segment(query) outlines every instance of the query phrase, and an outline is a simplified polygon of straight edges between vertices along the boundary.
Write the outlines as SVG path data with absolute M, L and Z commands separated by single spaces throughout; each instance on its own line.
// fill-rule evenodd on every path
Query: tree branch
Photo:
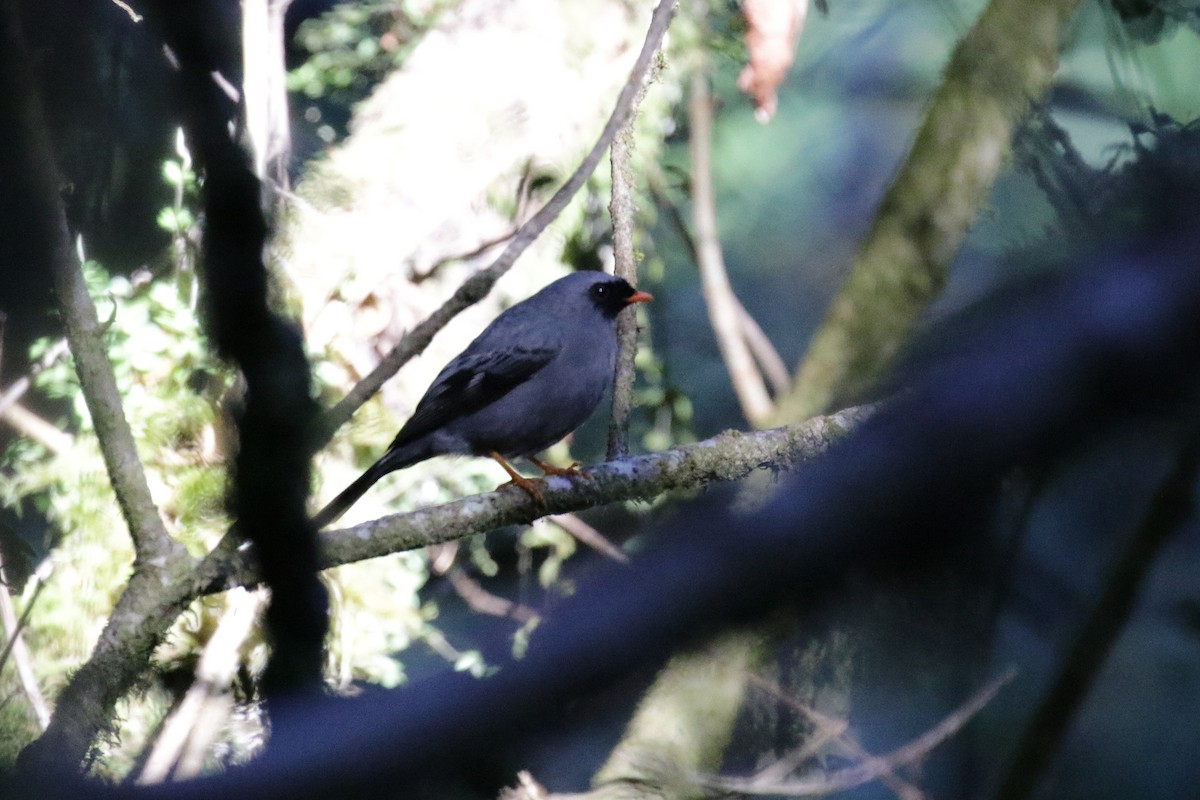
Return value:
M 646 38 L 629 77 L 619 93 L 614 109 L 595 144 L 574 172 L 543 207 L 519 229 L 493 263 L 464 282 L 446 302 L 429 317 L 410 331 L 344 398 L 322 416 L 312 439 L 313 450 L 321 450 L 339 428 L 407 362 L 424 351 L 436 333 L 459 313 L 485 297 L 493 285 L 528 247 L 563 210 L 595 169 L 609 144 L 628 118 L 676 9 L 676 0 L 661 0 L 653 13 Z
M 742 334 L 764 377 L 777 397 L 783 395 L 790 387 L 791 375 L 774 345 L 755 319 L 735 295 Z M 657 207 L 665 212 L 668 220 L 694 263 L 699 264 L 699 257 L 696 243 L 678 206 L 668 194 L 669 190 L 660 176 L 650 178 L 650 192 Z
M 644 96 L 647 84 L 643 82 L 639 88 L 627 123 L 614 138 L 610 151 L 611 173 L 611 199 L 609 207 L 613 230 L 614 274 L 633 285 L 637 285 L 637 261 L 633 243 L 635 215 L 633 195 L 634 180 L 631 169 L 637 108 Z M 638 326 L 635 312 L 618 316 L 617 323 L 618 348 L 614 368 L 610 421 L 608 428 L 607 459 L 611 460 L 628 454 L 628 432 L 635 375 L 634 361 L 636 353 Z
M 783 360 L 776 348 L 757 321 L 739 300 L 738 305 L 742 334 L 764 377 L 776 394 L 781 395 L 786 392 L 790 384 L 790 376 Z
M 451 541 L 508 525 L 529 523 L 542 516 L 581 510 L 612 502 L 652 499 L 668 491 L 700 488 L 713 482 L 737 480 L 760 468 L 784 469 L 823 452 L 831 442 L 867 419 L 874 407 L 856 407 L 787 427 L 748 433 L 729 431 L 706 441 L 661 452 L 599 464 L 584 470 L 579 478 L 548 477 L 543 494 L 545 505 L 536 507 L 526 493 L 512 487 L 406 513 L 386 516 L 345 529 L 328 530 L 321 534 L 321 567 L 325 569 L 393 553 Z M 218 550 L 206 558 L 196 575 L 196 592 L 213 593 L 240 586 L 252 586 L 260 580 L 243 556 L 232 550 Z
M 254 543 L 265 583 L 272 589 L 265 620 L 273 648 L 263 681 L 265 695 L 272 706 L 276 733 L 283 727 L 277 710 L 301 695 L 320 691 L 329 605 L 325 588 L 317 576 L 317 534 L 305 510 L 311 474 L 307 438 L 316 417 L 308 365 L 298 327 L 273 311 L 269 295 L 269 276 L 263 259 L 268 227 L 261 208 L 261 185 L 251 169 L 249 156 L 230 136 L 227 121 L 234 111 L 210 78 L 218 65 L 209 27 L 216 12 L 211 4 L 181 5 L 159 1 L 148 12 L 179 62 L 178 96 L 190 148 L 204 177 L 202 192 L 205 221 L 202 277 L 206 330 L 218 352 L 238 366 L 246 386 L 244 408 L 238 420 L 238 444 L 230 493 L 233 515 L 240 533 Z
M 635 212 L 632 194 L 633 178 L 631 174 L 630 163 L 633 147 L 633 124 L 635 118 L 631 116 L 629 124 L 621 130 L 612 143 L 610 154 L 612 178 L 611 198 L 609 208 L 612 221 L 614 258 L 614 274 L 636 286 L 637 268 L 633 243 L 634 219 Z M 632 394 L 635 377 L 634 359 L 636 354 L 637 326 L 636 312 L 618 316 L 616 332 L 618 344 L 612 387 L 611 410 L 608 428 L 607 460 L 624 457 L 629 451 L 628 441 L 629 423 L 632 406 Z
M 575 514 L 557 514 L 545 518 L 564 530 L 578 541 L 607 557 L 620 563 L 628 564 L 630 560 L 626 553 L 601 533 Z
M 850 790 L 893 773 L 897 767 L 915 762 L 954 735 L 974 716 L 995 697 L 1000 690 L 1015 677 L 1015 671 L 1011 669 L 987 685 L 936 725 L 915 739 L 888 754 L 866 758 L 859 763 L 824 776 L 786 780 L 771 785 L 753 778 L 746 779 L 713 777 L 697 777 L 697 783 L 712 789 L 746 795 L 821 796 Z
M 6 645 L 0 653 L 0 671 L 4 666 L 8 657 L 12 657 L 21 687 L 28 700 L 42 731 L 47 729 L 50 719 L 50 711 L 38 684 L 33 668 L 33 659 L 22 633 L 45 582 L 40 570 L 34 574 L 35 585 L 19 619 L 16 613 L 13 601 L 7 586 L 0 584 L 0 622 L 6 635 Z M 3 564 L 0 562 L 0 578 L 7 579 Z
M 197 770 L 181 769 L 181 763 L 187 753 L 205 749 L 206 742 L 196 742 L 196 738 L 203 739 L 213 731 L 200 728 L 206 708 L 227 693 L 241 661 L 240 649 L 253 630 L 264 599 L 262 594 L 239 590 L 228 594 L 226 606 L 211 636 L 205 645 L 195 670 L 195 676 L 183 699 L 165 721 L 137 780 L 137 784 L 154 784 L 173 778 L 178 779 L 194 775 Z
M 42 105 L 30 65 L 17 4 L 10 1 L 3 6 L 6 105 L 16 110 L 15 116 L 18 157 L 25 163 L 30 187 L 35 194 L 28 199 L 36 209 L 35 218 L 40 229 L 32 233 L 44 259 L 42 266 L 51 274 L 81 387 L 97 436 L 110 481 L 133 540 L 138 562 L 149 562 L 183 554 L 183 548 L 171 540 L 154 503 L 124 411 L 94 304 L 88 291 L 67 224 L 65 211 L 59 192 L 62 183 L 49 141 Z
M 1023 800 L 1032 794 L 1046 768 L 1060 749 L 1072 720 L 1087 696 L 1133 611 L 1140 591 L 1162 547 L 1193 519 L 1196 478 L 1200 470 L 1200 431 L 1192 430 L 1172 469 L 1159 488 L 1149 512 L 1114 564 L 1100 596 L 1063 659 L 1059 673 L 1046 693 L 1016 747 L 1015 755 L 996 796 L 998 800 Z
M 860 396 L 887 368 L 919 315 L 942 290 L 950 264 L 1001 166 L 1015 128 L 1034 100 L 1045 92 L 1056 70 L 1062 30 L 1080 0 L 992 0 L 952 55 L 909 154 L 883 200 L 847 280 L 809 346 L 789 394 L 780 400 L 775 419 L 780 422 L 804 418 Z
M 70 448 L 74 442 L 73 437 L 57 426 L 45 420 L 14 400 L 6 402 L 0 401 L 0 416 L 21 434 L 41 444 L 52 453 L 61 454 Z
M 707 74 L 701 68 L 692 74 L 689 105 L 691 177 L 696 260 L 699 268 L 703 293 L 711 325 L 744 416 L 754 427 L 760 427 L 771 413 L 773 406 L 762 377 L 747 345 L 739 302 L 735 296 L 725 268 L 719 237 L 711 169 L 712 112 Z
M 59 191 L 60 183 L 22 31 L 17 3 L 7 0 L 0 11 L 0 57 L 3 62 L 0 106 L 14 110 L 15 158 L 22 164 L 35 228 L 28 233 L 43 262 L 40 267 L 52 274 L 67 329 L 67 336 L 110 479 L 135 545 L 135 569 L 88 661 L 64 688 L 45 734 L 22 752 L 21 765 L 33 773 L 61 767 L 72 769 L 81 761 L 97 731 L 110 724 L 115 701 L 129 689 L 169 624 L 181 610 L 159 601 L 163 586 L 176 578 L 179 566 L 193 563 L 181 546 L 170 539 L 154 505 L 123 409 L 95 311 L 72 244 Z M 168 619 L 155 626 L 156 616 Z
M 837 597 L 849 572 L 878 569 L 900 580 L 927 573 L 930 556 L 948 556 L 965 537 L 977 535 L 976 514 L 1014 467 L 1056 459 L 1131 419 L 1144 419 L 1147 408 L 1191 411 L 1200 353 L 1200 271 L 1197 267 L 1194 195 L 1165 193 L 1157 210 L 1184 227 L 1141 253 L 1105 254 L 1103 263 L 1023 292 L 965 330 L 953 358 L 933 362 L 911 375 L 910 387 L 818 460 L 787 480 L 761 510 L 739 516 L 707 506 L 679 516 L 629 565 L 597 569 L 539 625 L 537 646 L 484 682 L 455 673 L 437 674 L 401 691 L 377 691 L 358 698 L 316 700 L 296 735 L 249 766 L 233 766 L 222 774 L 168 787 L 117 787 L 110 796 L 181 800 L 252 795 L 260 800 L 353 796 L 444 796 L 446 764 L 490 782 L 521 744 L 546 744 L 544 723 L 561 722 L 563 708 L 658 666 L 667 655 L 715 631 L 741 625 L 786 606 L 802 615 Z M 65 786 L 58 796 L 95 796 L 96 786 L 81 782 Z
M 873 757 L 854 736 L 848 733 L 849 720 L 830 717 L 799 701 L 777 685 L 766 681 L 758 676 L 751 676 L 751 682 L 802 714 L 816 728 L 810 738 L 801 747 L 757 771 L 751 779 L 757 785 L 763 786 L 777 784 L 787 779 L 790 774 L 822 750 L 827 743 L 837 743 L 850 757 L 863 762 Z M 896 774 L 894 770 L 883 770 L 878 778 L 902 800 L 923 800 L 925 794 L 916 787 Z

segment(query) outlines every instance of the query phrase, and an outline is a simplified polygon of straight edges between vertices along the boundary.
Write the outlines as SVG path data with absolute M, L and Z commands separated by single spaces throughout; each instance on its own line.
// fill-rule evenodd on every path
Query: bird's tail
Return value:
M 315 527 L 319 530 L 336 521 L 378 481 L 391 472 L 410 466 L 429 457 L 427 453 L 416 453 L 407 447 L 395 450 L 390 450 L 370 467 L 315 515 L 312 520 Z

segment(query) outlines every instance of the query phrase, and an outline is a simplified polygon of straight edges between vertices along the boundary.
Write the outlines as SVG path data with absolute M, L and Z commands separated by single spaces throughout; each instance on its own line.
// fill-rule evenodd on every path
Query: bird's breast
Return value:
M 475 452 L 481 454 L 497 451 L 507 456 L 521 456 L 534 454 L 554 444 L 579 427 L 594 412 L 612 381 L 613 357 L 601 348 L 568 348 L 541 370 L 497 401 L 459 421 L 454 432 L 468 441 Z

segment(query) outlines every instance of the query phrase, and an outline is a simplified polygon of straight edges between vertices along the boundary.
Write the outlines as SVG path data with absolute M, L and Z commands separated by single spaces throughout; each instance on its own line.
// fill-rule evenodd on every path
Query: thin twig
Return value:
M 344 398 L 322 416 L 312 439 L 313 449 L 321 449 L 339 428 L 406 363 L 425 349 L 436 333 L 460 312 L 485 297 L 493 285 L 528 247 L 562 211 L 596 168 L 605 150 L 629 116 L 636 97 L 654 61 L 654 56 L 676 10 L 676 0 L 661 0 L 653 13 L 646 38 L 629 77 L 620 92 L 614 108 L 598 140 L 576 170 L 535 215 L 523 225 L 494 262 L 465 281 L 446 302 L 429 317 L 410 331 Z
M 32 386 L 35 378 L 43 371 L 52 365 L 69 352 L 68 341 L 64 337 L 50 347 L 39 361 L 31 367 L 27 375 L 22 376 L 0 395 L 0 415 L 4 414 L 9 406 L 19 401 Z
M 552 515 L 546 518 L 563 529 L 574 538 L 611 559 L 620 563 L 629 564 L 629 557 L 625 552 L 611 542 L 599 531 L 574 513 Z
M 699 69 L 692 74 L 689 107 L 692 196 L 697 258 L 703 292 L 711 325 L 744 416 L 753 425 L 760 426 L 771 413 L 773 406 L 762 377 L 747 346 L 736 299 L 725 268 L 718 231 L 711 167 L 712 111 L 707 75 Z
M 466 571 L 455 564 L 458 548 L 458 542 L 446 542 L 427 547 L 430 569 L 434 574 L 445 576 L 456 593 L 473 611 L 491 616 L 514 619 L 525 625 L 538 617 L 537 613 L 527 606 L 498 596 L 488 591 L 476 580 L 468 575 Z
M 613 140 L 610 152 L 611 174 L 611 198 L 609 206 L 613 232 L 614 274 L 633 285 L 637 284 L 637 264 L 633 241 L 635 214 L 633 194 L 634 179 L 631 168 L 637 108 L 644 97 L 647 84 L 643 83 L 636 97 L 627 123 Z M 618 348 L 614 368 L 610 419 L 608 429 L 607 456 L 609 460 L 622 457 L 628 453 L 628 433 L 632 402 L 633 385 L 636 376 L 634 364 L 637 341 L 637 319 L 635 313 L 618 316 L 617 325 Z
M 803 764 L 802 754 L 816 749 L 831 740 L 835 740 L 852 757 L 864 762 L 874 757 L 848 731 L 849 721 L 830 717 L 789 695 L 777 685 L 766 681 L 758 676 L 751 676 L 750 682 L 768 692 L 806 717 L 817 728 L 817 735 L 797 752 L 766 767 L 756 773 L 751 780 L 760 785 L 773 785 L 785 780 L 789 773 Z M 904 780 L 893 771 L 888 771 L 880 776 L 881 781 L 903 800 L 920 800 L 925 795 L 919 788 Z
M 772 785 L 761 785 L 752 778 L 697 777 L 697 783 L 718 790 L 750 795 L 821 796 L 856 788 L 895 771 L 899 767 L 919 760 L 959 731 L 964 725 L 992 700 L 999 690 L 1015 677 L 1015 670 L 1009 669 L 978 692 L 931 729 L 903 746 L 885 755 L 868 758 L 853 766 L 822 776 L 778 782 Z
M 529 607 L 498 596 L 488 591 L 477 581 L 471 577 L 461 568 L 456 566 L 451 568 L 446 574 L 448 581 L 462 600 L 474 611 L 491 616 L 513 619 L 524 624 L 537 618 L 537 613 Z
M 60 454 L 68 450 L 74 442 L 73 437 L 57 426 L 45 420 L 18 402 L 9 401 L 0 412 L 0 416 L 21 434 L 42 444 L 46 449 L 55 454 Z
M 1061 669 L 1023 734 L 1001 787 L 996 796 L 997 800 L 1021 800 L 1031 796 L 1047 766 L 1059 751 L 1070 724 L 1092 687 L 1134 609 L 1140 590 L 1163 545 L 1191 519 L 1194 506 L 1193 489 L 1200 466 L 1200 432 L 1193 431 L 1170 473 L 1159 488 L 1148 514 L 1113 566 L 1102 593 L 1062 662 Z
M 445 265 L 457 262 L 469 261 L 481 256 L 489 250 L 512 239 L 519 231 L 527 216 L 527 211 L 533 188 L 531 164 L 526 164 L 516 191 L 516 211 L 514 215 L 513 229 L 498 236 L 485 240 L 470 250 L 465 252 L 443 256 L 438 259 L 425 270 L 417 271 L 414 267 L 410 275 L 410 282 L 415 285 L 430 279 Z
M 817 724 L 817 730 L 798 747 L 757 771 L 750 779 L 756 785 L 772 785 L 784 780 L 794 771 L 813 758 L 831 742 L 840 739 L 849 727 L 848 720 L 830 720 L 830 724 Z
M 480 256 L 489 250 L 512 239 L 517 234 L 519 227 L 492 238 L 485 240 L 468 251 L 444 256 L 440 258 L 423 271 L 414 270 L 410 275 L 410 282 L 415 285 L 422 283 L 432 277 L 444 266 L 451 263 L 471 260 Z
M 109 0 L 115 5 L 127 14 L 131 21 L 136 24 L 141 22 L 143 18 L 142 15 L 138 14 L 130 5 L 122 0 Z
M 137 780 L 138 784 L 158 783 L 171 777 L 179 778 L 190 777 L 177 767 L 191 740 L 197 737 L 197 726 L 207 704 L 227 691 L 237 670 L 241 645 L 251 633 L 263 600 L 262 594 L 239 589 L 228 595 L 225 609 L 197 664 L 193 683 L 182 700 L 162 727 L 143 769 Z
M 740 319 L 741 331 L 754 358 L 776 396 L 780 396 L 790 388 L 791 376 L 785 363 L 769 338 L 755 319 L 735 295 Z M 651 176 L 650 191 L 657 207 L 666 212 L 667 219 L 691 257 L 693 263 L 699 264 L 699 256 L 696 242 L 678 205 L 670 197 L 664 180 L 659 176 Z
M 755 319 L 739 300 L 738 305 L 742 333 L 752 354 L 762 373 L 777 396 L 787 391 L 790 385 L 791 378 L 787 366 L 769 338 Z
M 33 590 L 19 619 L 16 616 L 12 599 L 6 587 L 0 586 L 0 617 L 7 635 L 7 642 L 5 648 L 0 654 L 0 671 L 11 653 L 22 689 L 35 713 L 41 730 L 45 731 L 50 721 L 50 711 L 38 684 L 33 668 L 31 654 L 22 634 L 37 600 L 44 586 L 44 579 L 36 572 L 33 578 L 36 582 Z

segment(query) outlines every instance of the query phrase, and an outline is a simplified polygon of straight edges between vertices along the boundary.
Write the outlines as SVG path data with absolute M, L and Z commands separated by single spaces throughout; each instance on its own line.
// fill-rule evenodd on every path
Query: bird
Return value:
M 617 345 L 616 318 L 625 309 L 654 298 L 621 278 L 597 271 L 578 271 L 561 278 L 499 314 L 459 355 L 452 359 L 436 377 L 384 454 L 311 519 L 318 530 L 332 523 L 387 474 L 439 455 L 491 456 L 510 475 L 510 483 L 524 489 L 538 505 L 543 504 L 537 481 L 521 476 L 507 460 L 524 456 L 547 474 L 577 474 L 578 464 L 565 469 L 548 465 L 534 456 L 578 428 L 592 413 L 612 384 Z

